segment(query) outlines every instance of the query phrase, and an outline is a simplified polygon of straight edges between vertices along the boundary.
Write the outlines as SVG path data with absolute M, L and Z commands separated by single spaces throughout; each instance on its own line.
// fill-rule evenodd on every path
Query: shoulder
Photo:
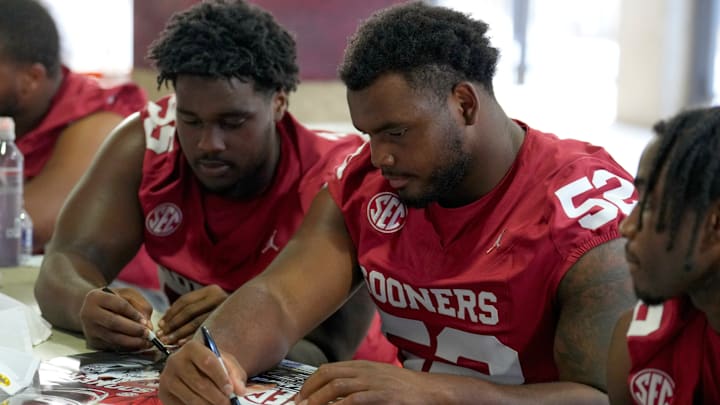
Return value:
M 527 139 L 519 158 L 524 167 L 544 176 L 545 180 L 557 184 L 565 184 L 585 178 L 592 185 L 596 187 L 601 186 L 612 178 L 619 178 L 632 181 L 632 176 L 616 162 L 608 152 L 603 148 L 590 143 L 574 139 L 562 139 L 553 134 L 547 133 L 527 127 Z
M 63 99 L 70 101 L 80 110 L 99 111 L 107 111 L 126 116 L 141 109 L 147 101 L 145 91 L 135 83 L 127 82 L 109 85 L 102 83 L 96 78 L 70 71 L 65 71 L 63 82 L 59 91 Z
M 335 169 L 333 178 L 328 183 L 328 188 L 332 197 L 340 207 L 344 210 L 351 201 L 368 197 L 382 191 L 390 191 L 379 170 L 372 165 L 370 148 L 369 144 L 365 143 L 351 154 L 347 156 L 343 162 Z
M 519 154 L 520 176 L 524 178 L 523 183 L 534 184 L 534 189 L 549 203 L 544 207 L 552 239 L 561 255 L 576 260 L 591 249 L 620 236 L 617 230 L 621 220 L 631 212 L 638 199 L 637 193 L 633 184 L 633 177 L 618 164 L 603 148 L 581 141 L 570 139 L 561 139 L 554 135 L 528 128 L 526 142 L 528 147 Z
M 311 129 L 298 122 L 290 113 L 286 113 L 277 125 L 280 135 L 286 138 L 294 147 L 303 167 L 308 168 L 315 166 L 335 166 L 340 163 L 366 141 L 364 137 L 356 133 L 332 131 L 320 129 Z
M 146 125 L 150 124 L 154 126 L 159 126 L 171 124 L 174 125 L 176 114 L 176 98 L 174 94 L 165 96 L 155 101 L 149 101 L 139 110 L 141 118 Z
M 176 100 L 174 94 L 162 98 L 154 102 L 148 102 L 144 108 L 140 110 L 139 115 L 146 142 L 147 149 L 154 151 L 157 154 L 173 151 L 176 147 L 175 136 L 176 120 Z

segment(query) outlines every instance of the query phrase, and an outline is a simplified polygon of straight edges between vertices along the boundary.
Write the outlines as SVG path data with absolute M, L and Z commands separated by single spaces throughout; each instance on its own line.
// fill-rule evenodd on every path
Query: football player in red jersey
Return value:
M 114 280 L 142 244 L 160 268 L 160 279 L 171 304 L 159 322 L 157 336 L 167 344 L 184 344 L 213 309 L 238 287 L 262 272 L 295 232 L 316 193 L 335 174 L 334 169 L 365 141 L 357 134 L 344 136 L 305 128 L 287 112 L 289 93 L 296 88 L 298 77 L 294 39 L 268 12 L 240 0 L 200 2 L 197 6 L 173 16 L 158 39 L 151 46 L 149 56 L 159 71 L 158 84 L 172 84 L 176 93 L 148 105 L 121 124 L 109 138 L 94 165 L 63 208 L 56 231 L 46 253 L 35 288 L 36 297 L 44 316 L 57 327 L 83 332 L 91 347 L 115 350 L 134 350 L 149 347 L 147 337 L 152 311 L 150 303 L 133 288 L 118 288 L 111 295 L 101 289 Z M 298 343 L 288 357 L 299 362 L 314 364 L 353 357 L 376 311 L 366 291 L 360 291 L 339 311 Z M 383 339 L 377 319 L 374 335 L 360 347 L 359 357 L 396 362 L 396 348 Z
M 295 403 L 319 405 L 333 402 L 358 404 L 607 403 L 605 368 L 612 326 L 635 299 L 617 226 L 637 201 L 632 179 L 602 148 L 549 134 L 507 117 L 493 95 L 492 81 L 498 53 L 489 43 L 486 24 L 449 9 L 412 2 L 383 10 L 365 22 L 351 40 L 340 69 L 354 126 L 370 136 L 370 143 L 351 157 L 325 189 L 318 194 L 298 233 L 263 275 L 238 289 L 206 322 L 220 342 L 232 378 L 225 377 L 219 363 L 206 360 L 213 354 L 194 339 L 169 358 L 160 380 L 160 396 L 164 403 L 221 403 L 231 389 L 243 392 L 243 379 L 275 364 L 296 340 L 339 305 L 356 286 L 363 283 L 376 301 L 386 335 L 400 350 L 404 368 L 358 361 L 325 364 L 307 380 Z
M 627 239 L 626 253 L 636 293 L 641 301 L 618 321 L 613 338 L 608 368 L 609 393 L 612 404 L 668 405 L 673 404 L 720 404 L 720 270 L 720 175 L 720 107 L 685 111 L 654 126 L 656 134 L 642 154 L 635 183 L 640 194 L 640 203 L 621 225 L 621 232 Z
M 24 156 L 24 205 L 33 222 L 34 251 L 41 252 L 50 238 L 63 203 L 90 164 L 108 134 L 127 116 L 143 107 L 146 101 L 144 90 L 131 83 L 105 88 L 95 79 L 72 71 L 60 63 L 60 39 L 56 25 L 48 11 L 37 0 L 5 0 L 0 5 L 0 115 L 14 118 L 18 147 Z

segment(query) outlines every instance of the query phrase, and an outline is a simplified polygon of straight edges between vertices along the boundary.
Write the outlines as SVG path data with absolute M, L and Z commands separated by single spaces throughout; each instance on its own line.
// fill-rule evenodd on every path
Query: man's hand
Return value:
M 220 361 L 211 350 L 197 340 L 190 340 L 181 348 L 169 357 L 160 376 L 159 397 L 163 404 L 224 404 L 229 403 L 229 395 L 233 392 L 240 396 L 245 393 L 246 372 L 240 367 L 234 356 L 226 352 L 220 351 L 229 376 L 223 371 Z
M 160 329 L 156 335 L 165 343 L 182 345 L 191 338 L 194 333 L 202 324 L 211 312 L 223 302 L 229 296 L 223 289 L 216 285 L 210 285 L 183 295 L 173 303 L 159 322 L 158 325 Z
M 436 396 L 440 393 L 440 387 L 432 374 L 413 371 L 388 364 L 368 361 L 348 361 L 322 365 L 305 383 L 295 400 L 298 404 L 305 400 L 304 405 L 324 405 L 343 397 L 353 404 L 438 404 L 443 403 L 443 399 Z
M 97 349 L 133 351 L 147 348 L 151 345 L 147 338 L 148 330 L 153 328 L 150 321 L 152 313 L 152 306 L 142 295 L 133 289 L 127 288 L 121 288 L 109 293 L 99 289 L 93 289 L 86 295 L 80 311 L 80 317 L 83 331 L 89 347 Z

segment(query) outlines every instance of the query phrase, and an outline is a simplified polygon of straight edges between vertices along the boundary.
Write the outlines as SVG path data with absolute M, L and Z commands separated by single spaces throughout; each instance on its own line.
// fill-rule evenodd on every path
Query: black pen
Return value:
M 170 352 L 161 341 L 160 341 L 152 330 L 148 328 L 148 340 L 155 346 L 163 353 L 167 356 L 169 356 Z M 102 291 L 115 295 L 117 295 L 110 289 L 107 286 L 102 288 Z
M 214 340 L 211 335 L 209 331 L 206 326 L 201 326 L 201 330 L 203 335 L 206 346 L 213 352 L 218 359 L 226 375 L 229 379 L 229 374 L 225 366 Z M 229 395 L 231 405 L 240 405 L 239 399 L 234 392 Z

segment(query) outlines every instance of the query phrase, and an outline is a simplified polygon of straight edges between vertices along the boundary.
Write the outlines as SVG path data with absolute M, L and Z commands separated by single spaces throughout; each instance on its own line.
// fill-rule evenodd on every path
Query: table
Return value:
M 39 272 L 38 267 L 15 267 L 11 268 L 0 268 L 0 292 L 17 300 L 31 307 L 39 314 L 40 311 L 34 296 L 33 290 L 34 284 Z M 55 328 L 53 328 L 51 338 L 33 348 L 33 352 L 40 360 L 48 360 L 55 357 L 70 355 L 91 351 L 86 347 L 86 343 L 81 334 L 75 334 Z

